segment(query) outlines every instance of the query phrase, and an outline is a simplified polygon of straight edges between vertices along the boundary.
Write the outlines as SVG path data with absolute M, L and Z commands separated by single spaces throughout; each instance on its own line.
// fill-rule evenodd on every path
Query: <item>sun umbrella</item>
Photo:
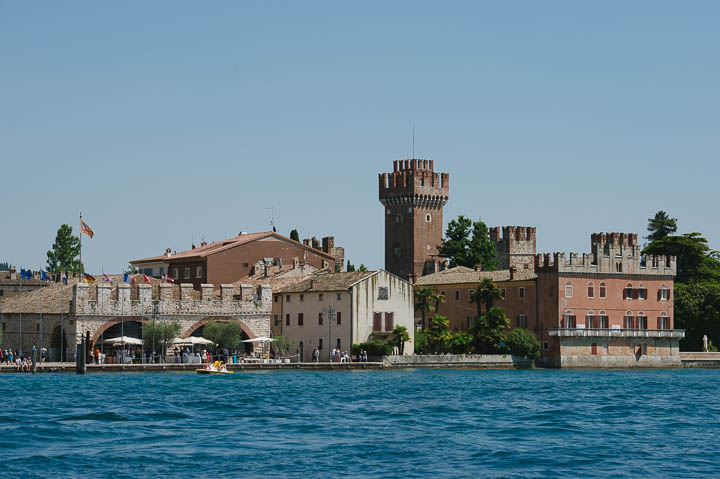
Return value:
M 267 337 L 256 337 L 258 338 L 254 338 L 242 341 L 244 343 L 258 343 L 271 342 L 275 341 L 275 339 Z
M 121 344 L 140 345 L 144 344 L 142 339 L 124 336 L 120 337 L 105 339 L 103 343 Z

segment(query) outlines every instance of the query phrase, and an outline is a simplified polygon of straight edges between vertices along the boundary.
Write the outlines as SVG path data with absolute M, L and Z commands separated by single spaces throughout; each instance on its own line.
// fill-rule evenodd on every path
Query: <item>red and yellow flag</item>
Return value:
M 88 274 L 83 274 L 83 282 L 87 283 L 92 284 L 95 282 L 95 278 L 92 276 Z
M 93 238 L 94 234 L 93 230 L 82 220 L 80 220 L 80 232 L 85 234 L 89 236 L 91 238 Z

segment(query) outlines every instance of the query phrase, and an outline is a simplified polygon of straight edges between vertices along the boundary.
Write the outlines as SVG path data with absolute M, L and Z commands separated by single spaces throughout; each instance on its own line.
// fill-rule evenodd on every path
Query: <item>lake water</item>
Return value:
M 535 370 L 520 371 L 402 370 L 394 371 L 320 372 L 315 371 L 243 373 L 225 376 L 201 376 L 191 373 L 141 373 L 0 375 L 0 470 L 4 478 L 88 476 L 92 477 L 483 477 L 510 478 L 585 477 L 715 477 L 720 476 L 720 371 L 704 370 L 646 371 L 591 371 Z

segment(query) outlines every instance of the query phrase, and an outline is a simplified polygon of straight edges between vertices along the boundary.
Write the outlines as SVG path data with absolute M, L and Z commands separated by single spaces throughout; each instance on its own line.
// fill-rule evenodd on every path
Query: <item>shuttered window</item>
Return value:
M 390 313 L 385 313 L 385 331 L 393 331 L 394 327 L 394 315 L 391 311 Z
M 381 313 L 374 313 L 373 316 L 373 332 L 376 332 L 381 331 L 382 325 L 382 318 Z

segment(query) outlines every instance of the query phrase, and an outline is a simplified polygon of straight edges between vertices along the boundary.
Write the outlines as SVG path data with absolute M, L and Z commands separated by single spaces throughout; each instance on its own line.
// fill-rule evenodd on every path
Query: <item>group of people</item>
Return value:
M 227 372 L 227 368 L 226 363 L 222 361 L 217 360 L 213 363 L 208 363 L 205 368 L 205 370 L 209 371 L 220 372 Z
M 331 350 L 330 355 L 330 362 L 352 362 L 352 358 L 347 351 L 341 351 L 337 346 Z M 357 360 L 360 362 L 367 362 L 367 351 L 362 350 L 357 356 Z M 312 357 L 312 362 L 319 362 L 320 352 L 319 348 L 317 347 L 313 350 Z
M 9 365 L 15 365 L 18 371 L 31 371 L 32 361 L 32 356 L 26 356 L 16 350 L 8 349 L 0 349 L 0 364 Z M 43 362 L 47 361 L 47 349 L 42 347 L 36 361 Z M 33 344 L 32 351 L 36 353 L 37 349 Z

